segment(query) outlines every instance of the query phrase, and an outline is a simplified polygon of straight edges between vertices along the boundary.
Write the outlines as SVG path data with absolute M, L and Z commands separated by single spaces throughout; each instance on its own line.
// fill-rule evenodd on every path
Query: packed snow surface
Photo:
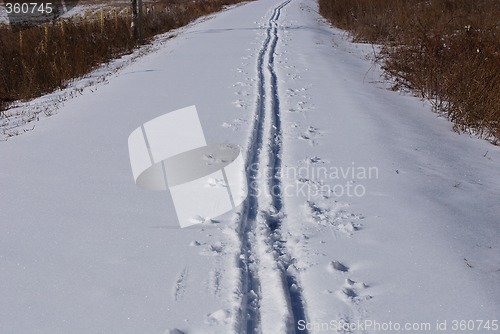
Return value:
M 397 332 L 396 325 L 411 333 L 456 333 L 457 321 L 473 321 L 474 333 L 493 333 L 500 316 L 500 148 L 478 139 L 452 132 L 452 124 L 434 113 L 426 103 L 410 95 L 391 91 L 382 80 L 380 70 L 371 60 L 374 50 L 371 45 L 351 43 L 345 32 L 331 27 L 319 16 L 315 2 L 308 0 L 260 0 L 233 7 L 168 35 L 158 37 L 148 51 L 122 61 L 118 67 L 102 67 L 99 80 L 72 83 L 69 88 L 20 106 L 11 117 L 20 135 L 4 136 L 0 149 L 0 333 L 122 333 L 366 333 Z M 245 203 L 229 214 L 212 219 L 200 218 L 199 224 L 181 230 L 169 192 L 152 192 L 134 185 L 126 140 L 133 130 L 159 115 L 196 104 L 207 142 L 238 145 L 244 154 L 250 194 Z M 30 108 L 48 110 L 27 122 L 17 122 L 30 113 Z

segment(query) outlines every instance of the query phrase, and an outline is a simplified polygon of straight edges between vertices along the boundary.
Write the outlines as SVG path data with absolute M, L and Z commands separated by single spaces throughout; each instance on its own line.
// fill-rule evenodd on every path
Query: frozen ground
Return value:
M 122 61 L 115 72 L 80 87 L 33 101 L 33 105 L 45 105 L 56 114 L 19 127 L 21 134 L 0 142 L 0 333 L 310 333 L 339 332 L 366 333 L 399 332 L 360 326 L 368 324 L 414 326 L 414 333 L 456 332 L 453 320 L 480 320 L 470 332 L 492 333 L 500 311 L 500 226 L 500 149 L 484 141 L 453 133 L 451 123 L 437 116 L 420 100 L 388 90 L 381 81 L 379 69 L 368 60 L 372 46 L 350 43 L 342 31 L 329 27 L 319 16 L 315 4 L 308 0 L 260 0 L 226 11 L 177 32 L 175 39 L 160 38 L 147 55 Z M 165 113 L 193 104 L 197 106 L 208 143 L 238 144 L 245 153 L 251 197 L 240 209 L 210 222 L 185 229 L 179 229 L 169 193 L 143 191 L 133 183 L 127 148 L 127 136 L 141 124 Z M 331 325 L 348 323 L 352 330 L 336 331 Z M 57 94 L 69 94 L 64 102 L 57 102 Z

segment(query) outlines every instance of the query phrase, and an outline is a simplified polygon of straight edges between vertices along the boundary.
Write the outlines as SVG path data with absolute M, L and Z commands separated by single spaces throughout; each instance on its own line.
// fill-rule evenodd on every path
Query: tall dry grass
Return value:
M 185 25 L 201 16 L 220 11 L 224 6 L 244 1 L 242 0 L 205 0 L 199 1 L 164 0 L 144 4 L 144 41 L 133 40 L 131 29 L 131 15 L 118 14 L 118 12 L 108 12 L 104 15 L 75 20 L 60 20 L 40 26 L 13 29 L 8 26 L 0 26 L 0 117 L 12 101 L 27 100 L 65 86 L 69 80 L 84 75 L 104 62 L 130 51 L 140 43 L 147 43 L 153 36 Z
M 6 102 L 29 99 L 63 86 L 69 79 L 80 76 L 88 72 L 98 65 L 116 55 L 130 50 L 135 44 L 129 33 L 130 22 L 125 18 L 117 18 L 116 22 L 112 20 L 106 20 L 102 23 L 98 21 L 75 22 L 66 20 L 40 27 L 33 27 L 15 32 L 6 27 L 0 30 L 0 99 Z
M 384 45 L 380 55 L 384 71 L 394 82 L 394 89 L 409 89 L 430 100 L 438 111 L 445 113 L 454 122 L 456 130 L 474 132 L 498 144 L 500 140 L 500 1 L 495 0 L 319 0 L 320 12 L 335 25 L 351 32 L 356 41 L 378 43 Z

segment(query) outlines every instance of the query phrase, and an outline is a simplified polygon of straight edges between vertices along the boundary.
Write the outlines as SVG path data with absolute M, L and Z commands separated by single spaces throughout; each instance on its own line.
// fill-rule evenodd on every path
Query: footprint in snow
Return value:
M 309 126 L 307 130 L 302 134 L 298 137 L 299 139 L 309 141 L 309 144 L 313 146 L 317 145 L 316 144 L 315 139 L 316 139 L 322 135 L 321 131 L 319 129 L 312 126 Z
M 176 328 L 172 328 L 174 329 L 169 329 L 163 334 L 185 334 L 187 333 Z
M 319 206 L 315 202 L 311 201 L 307 201 L 305 205 L 305 211 L 307 216 L 310 217 L 310 221 L 315 224 L 322 226 L 326 226 L 334 228 L 338 231 L 339 219 L 337 213 L 333 210 Z M 321 184 L 318 185 L 321 186 Z
M 246 104 L 243 100 L 236 100 L 238 101 L 234 101 L 232 104 L 239 108 L 246 108 L 247 105 Z
M 287 89 L 287 94 L 289 97 L 293 97 L 298 96 L 299 93 L 304 92 L 308 89 L 305 88 L 300 88 L 302 89 Z M 299 105 L 301 104 L 305 104 L 305 102 L 299 102 L 298 106 Z
M 311 126 L 310 125 L 306 131 L 306 133 L 307 133 L 312 136 L 319 136 L 321 135 L 321 131 L 318 128 Z
M 246 124 L 248 122 L 245 120 L 240 118 L 236 118 L 238 119 L 235 119 L 231 122 L 223 122 L 221 126 L 225 128 L 230 128 L 234 131 L 240 130 L 239 129 L 242 124 Z
M 338 261 L 331 261 L 328 265 L 327 270 L 330 272 L 342 272 L 346 273 L 349 271 L 349 267 Z
M 301 79 L 301 76 L 296 74 L 290 73 L 288 73 L 287 76 L 291 78 L 290 79 L 294 80 Z
M 337 297 L 347 303 L 353 303 L 357 304 L 364 300 L 369 300 L 373 298 L 371 295 L 363 295 L 363 291 L 369 287 L 363 282 L 357 282 L 348 278 L 345 282 L 341 289 L 336 292 Z
M 222 254 L 224 250 L 224 245 L 220 242 L 215 242 L 207 247 L 200 253 L 201 255 L 210 256 L 218 256 Z
M 233 87 L 245 87 L 249 85 L 243 82 L 239 81 L 237 82 L 234 84 L 233 83 Z
M 214 312 L 206 316 L 205 323 L 209 324 L 210 325 L 217 325 L 226 324 L 228 323 L 230 319 L 231 313 L 227 310 L 220 309 L 220 310 Z
M 312 157 L 306 158 L 305 161 L 306 164 L 319 164 L 326 163 L 320 157 L 314 156 Z
M 357 282 L 348 278 L 345 281 L 345 285 L 351 287 L 355 289 L 364 289 L 368 288 L 368 285 L 362 282 Z
M 344 233 L 348 236 L 352 236 L 353 233 L 360 230 L 362 227 L 362 225 L 358 223 L 350 222 L 346 222 L 348 223 L 342 223 L 337 225 L 336 227 L 339 231 Z
M 234 94 L 240 96 L 250 96 L 250 94 L 248 92 L 244 91 L 238 91 Z
M 336 232 L 340 232 L 347 237 L 351 237 L 356 232 L 362 229 L 363 225 L 355 220 L 364 219 L 363 215 L 348 214 L 342 211 L 336 212 L 320 206 L 312 201 L 307 201 L 305 205 L 305 211 L 307 216 L 310 217 L 310 221 L 321 226 L 327 226 L 331 228 L 336 238 Z M 305 182 L 310 183 L 310 180 L 304 180 Z
M 222 188 L 227 187 L 227 184 L 226 184 L 224 179 L 212 178 L 208 178 L 206 182 L 205 187 L 216 188 Z
M 303 134 L 299 136 L 298 139 L 307 141 L 311 146 L 316 146 L 317 144 L 311 137 L 306 134 Z

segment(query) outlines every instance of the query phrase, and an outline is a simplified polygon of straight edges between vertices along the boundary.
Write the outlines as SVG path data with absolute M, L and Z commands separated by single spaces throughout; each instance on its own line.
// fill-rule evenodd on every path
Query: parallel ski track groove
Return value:
M 273 172 L 271 183 L 273 205 L 278 213 L 283 212 L 283 206 L 281 180 L 278 173 L 281 169 L 281 154 L 283 147 L 279 93 L 278 88 L 278 78 L 274 68 L 275 60 L 275 51 L 279 40 L 278 31 L 278 20 L 281 13 L 279 12 L 273 23 L 273 31 L 272 35 L 274 38 L 271 44 L 271 49 L 269 55 L 268 68 L 271 75 L 271 94 L 272 124 L 271 128 L 272 136 L 270 155 L 270 160 Z M 307 330 L 299 331 L 297 324 L 299 320 L 306 320 L 306 314 L 304 300 L 301 294 L 300 285 L 297 278 L 284 272 L 285 288 L 293 316 L 296 333 L 307 333 Z M 277 260 L 281 258 L 289 258 L 285 256 L 287 254 L 286 243 L 282 241 L 281 232 L 279 229 L 281 227 L 283 214 L 277 214 L 278 218 L 269 223 L 271 229 L 277 252 Z M 281 261 L 285 271 L 291 263 Z M 282 8 L 292 0 L 285 2 Z M 297 287 L 292 290 L 292 286 Z
M 269 160 L 273 171 L 270 184 L 272 190 L 277 188 L 278 192 L 272 191 L 272 203 L 278 213 L 283 207 L 281 189 L 281 181 L 278 174 L 281 164 L 282 139 L 280 113 L 280 103 L 278 89 L 278 78 L 274 68 L 275 61 L 274 56 L 278 41 L 278 21 L 282 10 L 292 0 L 287 0 L 274 8 L 266 29 L 266 38 L 259 52 L 257 61 L 258 83 L 256 109 L 250 141 L 247 153 L 247 164 L 248 198 L 244 206 L 241 217 L 239 232 L 241 240 L 241 254 L 245 255 L 240 261 L 240 268 L 243 274 L 242 281 L 243 296 L 240 311 L 239 332 L 250 334 L 260 333 L 259 292 L 258 268 L 255 268 L 253 244 L 255 236 L 255 224 L 259 210 L 258 191 L 255 185 L 260 170 L 254 166 L 260 166 L 260 154 L 266 144 L 270 147 L 269 154 Z M 286 274 L 285 270 L 291 263 L 284 263 L 279 259 L 286 255 L 286 245 L 281 239 L 279 229 L 282 223 L 281 218 L 272 218 L 267 221 L 277 254 L 276 260 L 282 269 L 281 273 L 285 290 L 295 326 L 293 332 L 299 332 L 296 326 L 298 320 L 306 320 L 304 303 L 299 289 L 291 289 L 292 285 L 299 285 L 296 278 Z M 264 120 L 266 116 L 266 84 L 265 75 L 266 67 L 270 75 L 270 95 L 271 109 L 267 113 L 271 120 L 271 142 L 263 143 L 264 131 Z M 266 65 L 266 53 L 269 55 Z M 304 334 L 308 331 L 299 331 Z

